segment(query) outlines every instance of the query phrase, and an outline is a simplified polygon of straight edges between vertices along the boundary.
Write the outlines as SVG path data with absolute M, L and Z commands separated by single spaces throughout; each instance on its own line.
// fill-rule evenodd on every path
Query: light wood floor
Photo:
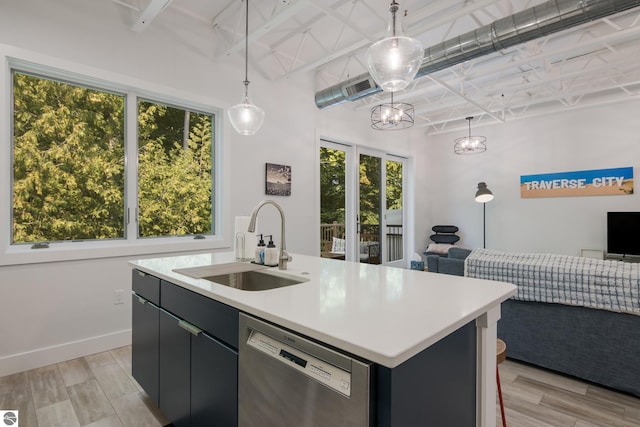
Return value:
M 20 427 L 89 426 L 94 427 L 157 427 L 169 424 L 149 400 L 131 376 L 131 347 L 123 347 L 109 351 L 45 367 L 0 378 L 0 410 L 19 409 Z M 508 427 L 558 427 L 563 426 L 586 427 L 640 427 L 640 399 L 512 361 L 508 360 L 499 365 Z M 497 406 L 496 426 L 501 426 L 500 412 Z
M 19 427 L 77 427 L 81 426 L 102 427 L 159 427 L 169 424 L 131 376 L 131 347 L 127 346 L 109 351 L 0 378 L 0 410 L 19 409 Z
M 515 427 L 560 427 L 564 426 L 587 427 L 640 427 L 640 398 L 617 392 L 518 362 L 507 360 L 499 365 L 500 375 L 506 411 L 507 425 Z M 497 426 L 501 426 L 500 410 L 497 406 Z

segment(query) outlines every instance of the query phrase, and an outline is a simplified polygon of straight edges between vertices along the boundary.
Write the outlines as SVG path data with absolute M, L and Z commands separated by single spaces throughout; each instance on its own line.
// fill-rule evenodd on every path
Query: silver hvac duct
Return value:
M 423 63 L 417 74 L 417 78 L 490 53 L 611 15 L 639 6 L 640 0 L 552 0 L 498 20 L 490 24 L 425 49 Z M 353 101 L 382 91 L 368 72 L 315 93 L 315 101 L 318 108 L 322 109 L 348 101 Z

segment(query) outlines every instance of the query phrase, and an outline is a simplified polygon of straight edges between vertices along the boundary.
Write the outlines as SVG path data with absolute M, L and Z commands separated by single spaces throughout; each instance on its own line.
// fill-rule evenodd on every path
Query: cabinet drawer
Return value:
M 239 310 L 168 282 L 161 280 L 162 307 L 176 316 L 189 322 L 236 349 L 238 348 L 238 334 Z
M 141 296 L 156 305 L 160 306 L 160 279 L 139 270 L 134 269 L 132 272 L 132 290 L 137 294 Z

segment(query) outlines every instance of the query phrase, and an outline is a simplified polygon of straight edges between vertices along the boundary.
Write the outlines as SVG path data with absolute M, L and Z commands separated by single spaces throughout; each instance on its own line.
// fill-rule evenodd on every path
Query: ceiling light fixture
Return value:
M 394 103 L 393 96 L 393 92 L 391 92 L 391 103 L 382 103 L 372 108 L 371 113 L 371 128 L 378 130 L 399 130 L 408 128 L 414 125 L 414 109 L 413 105 L 406 103 Z
M 471 120 L 475 117 L 471 116 L 465 118 L 468 122 L 469 130 L 468 136 L 463 137 L 455 139 L 454 150 L 455 153 L 460 155 L 467 154 L 476 154 L 484 152 L 487 148 L 485 143 L 487 138 L 483 136 L 471 136 Z
M 228 110 L 228 117 L 234 129 L 241 135 L 254 135 L 259 129 L 264 121 L 265 113 L 263 109 L 251 103 L 248 96 L 248 87 L 250 82 L 248 80 L 248 28 L 249 0 L 244 0 L 246 3 L 245 30 L 245 70 L 244 91 L 244 95 L 242 101 Z
M 369 71 L 377 84 L 384 90 L 394 92 L 406 88 L 414 78 L 421 64 L 424 53 L 422 44 L 417 40 L 403 35 L 401 22 L 396 23 L 396 13 L 400 5 L 394 0 L 389 6 L 390 16 L 386 37 L 370 46 L 367 52 L 367 64 Z

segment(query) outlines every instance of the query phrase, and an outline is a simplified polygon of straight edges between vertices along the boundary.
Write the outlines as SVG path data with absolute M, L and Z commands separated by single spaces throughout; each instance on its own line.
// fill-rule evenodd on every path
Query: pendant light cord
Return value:
M 399 8 L 399 4 L 394 0 L 393 0 L 391 4 L 389 9 L 392 14 L 392 34 L 395 38 L 396 34 L 396 13 Z
M 249 12 L 249 0 L 245 0 L 246 7 L 245 22 L 245 78 L 244 82 L 245 86 L 245 90 L 248 90 L 249 81 L 248 80 L 248 30 L 249 20 L 248 16 Z

